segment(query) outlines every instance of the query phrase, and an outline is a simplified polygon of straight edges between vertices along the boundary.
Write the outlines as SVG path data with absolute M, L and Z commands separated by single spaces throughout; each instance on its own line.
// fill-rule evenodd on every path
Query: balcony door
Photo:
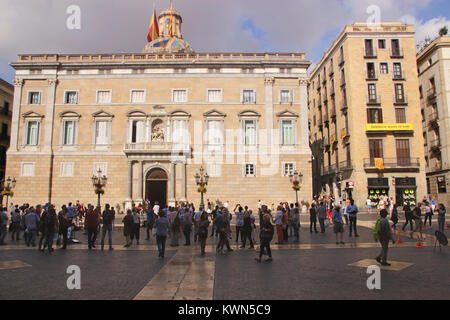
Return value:
M 398 165 L 402 166 L 406 166 L 411 165 L 409 140 L 407 139 L 397 139 L 396 142 L 396 147 L 397 161 Z
M 376 158 L 380 158 L 383 159 L 383 143 L 382 139 L 370 139 L 369 142 L 370 163 L 371 167 L 375 165 L 375 160 Z

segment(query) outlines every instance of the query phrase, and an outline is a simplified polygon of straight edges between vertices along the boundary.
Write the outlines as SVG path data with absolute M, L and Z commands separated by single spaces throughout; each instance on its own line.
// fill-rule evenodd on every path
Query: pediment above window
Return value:
M 101 110 L 99 111 L 94 113 L 91 115 L 95 118 L 113 118 L 114 116 L 114 115 L 103 110 Z
M 131 111 L 126 114 L 128 118 L 129 117 L 147 117 L 147 114 L 145 112 L 138 110 L 134 110 L 132 111 Z
M 62 118 L 80 118 L 81 116 L 80 114 L 74 111 L 66 111 L 62 112 L 58 115 Z
M 298 118 L 299 116 L 298 114 L 294 112 L 289 110 L 285 110 L 285 111 L 280 112 L 276 114 L 277 117 L 284 118 L 282 117 L 287 118 Z
M 22 115 L 24 119 L 25 118 L 38 118 L 40 119 L 44 117 L 44 116 L 40 114 L 33 111 L 28 111 L 30 112 L 27 112 Z
M 176 110 L 169 113 L 170 118 L 171 117 L 191 117 L 191 114 L 190 113 L 183 110 Z
M 253 110 L 243 110 L 245 111 L 241 111 L 238 115 L 240 117 L 261 117 L 261 114 Z
M 203 114 L 204 117 L 226 117 L 226 114 L 215 109 L 214 109 L 212 110 L 211 110 Z

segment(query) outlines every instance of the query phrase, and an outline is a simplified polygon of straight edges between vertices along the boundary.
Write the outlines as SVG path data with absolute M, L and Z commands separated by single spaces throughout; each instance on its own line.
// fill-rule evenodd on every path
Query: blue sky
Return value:
M 382 21 L 401 21 L 416 24 L 416 43 L 427 36 L 434 37 L 441 26 L 446 25 L 450 28 L 450 1 L 444 0 L 252 0 L 174 0 L 174 6 L 183 16 L 182 32 L 184 37 L 197 52 L 305 52 L 307 58 L 313 62 L 318 62 L 326 50 L 343 29 L 344 25 L 360 21 L 366 21 L 369 16 L 365 10 L 371 5 L 379 5 Z M 90 53 L 141 52 L 146 45 L 146 35 L 153 8 L 153 0 L 0 0 L 0 73 L 0 77 L 12 83 L 14 71 L 7 63 L 17 60 L 17 55 L 21 53 Z M 65 23 L 68 18 L 67 7 L 74 4 L 81 8 L 81 30 L 68 30 Z M 156 8 L 158 13 L 170 5 L 170 0 L 155 0 Z

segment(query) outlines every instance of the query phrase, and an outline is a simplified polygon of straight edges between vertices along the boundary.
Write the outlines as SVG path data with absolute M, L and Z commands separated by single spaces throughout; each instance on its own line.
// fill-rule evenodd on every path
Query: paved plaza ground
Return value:
M 184 239 L 180 237 L 180 247 L 167 247 L 165 259 L 159 259 L 154 238 L 145 241 L 145 229 L 141 229 L 141 243 L 125 249 L 121 227 L 115 228 L 113 240 L 114 251 L 100 251 L 99 240 L 96 249 L 89 251 L 86 244 L 86 236 L 80 231 L 75 235 L 82 243 L 70 245 L 66 251 L 57 249 L 52 253 L 41 253 L 36 248 L 26 247 L 22 241 L 15 243 L 7 236 L 8 245 L 0 247 L 0 300 L 31 299 L 74 299 L 79 300 L 114 299 L 211 300 L 245 300 L 352 299 L 404 299 L 421 300 L 450 299 L 448 269 L 450 265 L 449 247 L 433 250 L 434 240 L 432 235 L 437 224 L 433 220 L 434 228 L 426 230 L 424 248 L 416 248 L 416 239 L 409 239 L 409 234 L 401 233 L 403 244 L 393 245 L 389 252 L 389 261 L 394 262 L 392 266 L 381 269 L 381 290 L 367 290 L 367 265 L 378 263 L 362 261 L 374 258 L 380 251 L 379 245 L 372 240 L 370 224 L 375 220 L 361 216 L 358 227 L 360 238 L 349 238 L 346 226 L 344 237 L 345 245 L 336 245 L 333 230 L 328 227 L 325 234 L 310 233 L 307 217 L 303 217 L 299 245 L 290 239 L 289 244 L 275 245 L 272 241 L 273 261 L 258 263 L 254 259 L 257 255 L 255 250 L 241 249 L 235 242 L 235 233 L 231 244 L 234 251 L 223 254 L 215 254 L 216 237 L 208 238 L 206 257 L 200 257 L 198 244 L 184 246 Z M 69 265 L 78 265 L 81 271 L 81 290 L 68 290 L 66 283 L 69 276 L 66 272 Z M 358 263 L 366 267 L 353 266 Z

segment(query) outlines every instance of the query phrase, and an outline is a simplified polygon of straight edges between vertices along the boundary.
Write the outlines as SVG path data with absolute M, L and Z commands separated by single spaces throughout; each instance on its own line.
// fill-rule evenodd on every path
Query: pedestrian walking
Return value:
M 56 233 L 56 230 L 58 230 L 58 218 L 55 209 L 53 205 L 49 205 L 47 210 L 47 214 L 46 221 L 47 219 L 46 232 L 46 236 L 45 241 L 43 247 L 43 251 L 45 251 L 46 246 L 47 248 L 50 253 L 54 251 L 53 247 L 53 243 L 54 237 Z
M 275 224 L 277 232 L 277 240 L 276 244 L 283 244 L 283 216 L 282 207 L 278 205 L 277 212 L 275 215 Z
M 252 226 L 252 220 L 251 215 L 252 217 L 252 212 L 253 211 L 249 210 L 245 212 L 243 219 L 243 224 L 241 232 L 242 232 L 242 237 L 240 238 L 243 238 L 242 244 L 240 248 L 245 248 L 247 239 L 249 240 L 250 245 L 250 249 L 254 248 L 254 246 L 251 235 L 253 227 Z
M 359 237 L 358 233 L 357 232 L 357 217 L 358 209 L 356 205 L 354 204 L 354 200 L 352 199 L 351 198 L 350 203 L 347 207 L 347 213 L 348 211 L 350 225 L 349 230 L 349 237 L 352 237 L 352 229 L 354 232 L 355 237 Z
M 204 210 L 201 214 L 200 219 L 198 225 L 198 237 L 200 244 L 201 252 L 201 256 L 204 256 L 205 254 L 206 241 L 208 236 L 208 228 L 210 223 L 208 217 L 208 213 Z
M 21 217 L 19 209 L 14 209 L 11 215 L 11 228 L 12 226 L 11 235 L 11 240 L 14 240 L 14 236 L 16 239 L 16 241 L 19 241 L 20 239 L 21 223 Z
M 311 205 L 309 212 L 310 212 L 310 233 L 314 232 L 313 231 L 313 227 L 314 225 L 314 229 L 315 233 L 318 233 L 317 226 L 316 228 L 317 218 L 317 210 L 315 204 Z
M 395 244 L 388 220 L 386 218 L 388 214 L 387 209 L 382 209 L 380 212 L 380 219 L 378 220 L 374 229 L 374 235 L 376 240 L 380 242 L 382 248 L 380 254 L 376 257 L 376 261 L 383 266 L 391 266 L 387 261 L 389 242 L 390 240 Z
M 59 233 L 61 237 L 63 246 L 60 248 L 64 250 L 67 248 L 68 237 L 68 229 L 70 225 L 69 220 L 67 216 L 67 208 L 64 204 L 61 211 L 58 214 L 59 229 Z
M 88 249 L 90 250 L 95 247 L 95 243 L 96 237 L 98 230 L 99 218 L 98 214 L 96 210 L 94 210 L 93 206 L 90 206 L 86 215 L 85 222 L 85 228 L 87 229 L 88 237 Z
M 0 207 L 0 245 L 6 245 L 6 243 L 4 242 L 7 232 L 8 218 L 8 214 L 5 207 L 5 209 L 4 209 Z
M 131 243 L 131 245 L 134 239 L 135 237 L 136 239 L 136 244 L 139 245 L 140 235 L 140 213 L 139 213 L 137 208 L 134 208 L 132 212 L 133 223 L 131 237 L 130 236 Z
M 132 243 L 131 238 L 133 231 L 134 223 L 131 209 L 128 209 L 127 212 L 126 216 L 124 217 L 122 221 L 124 225 L 123 234 L 125 238 L 126 242 L 127 243 L 123 246 L 126 247 L 130 247 Z
M 156 220 L 155 222 L 156 234 L 156 240 L 160 258 L 164 258 L 165 252 L 165 246 L 169 228 L 170 228 L 170 224 L 169 220 L 165 214 L 164 211 L 159 211 L 159 216 Z
M 368 211 L 369 215 L 371 212 L 372 206 L 372 202 L 370 198 L 368 197 L 366 201 L 366 207 Z
M 199 231 L 199 225 L 201 217 L 203 213 L 203 210 L 199 210 L 199 211 L 195 213 L 193 218 L 194 226 L 194 242 L 195 244 L 198 240 L 199 241 L 198 235 Z
M 394 204 L 391 214 L 391 220 L 393 223 L 392 228 L 393 226 L 393 230 L 396 230 L 396 226 L 399 220 L 398 217 L 398 205 L 396 204 Z
M 29 246 L 35 247 L 36 245 L 36 238 L 37 236 L 40 219 L 36 212 L 34 208 L 30 208 L 28 212 L 24 217 L 25 232 L 27 233 L 27 238 L 26 245 Z
M 268 214 L 264 214 L 263 219 L 260 226 L 260 244 L 259 257 L 254 259 L 257 261 L 261 263 L 261 259 L 264 252 L 268 253 L 269 258 L 265 261 L 271 262 L 270 261 L 274 260 L 272 258 L 270 244 L 271 240 L 272 241 L 274 233 L 274 226 L 272 225 L 270 216 Z
M 317 210 L 317 214 L 321 230 L 321 233 L 325 233 L 325 220 L 327 217 L 327 210 L 323 202 L 320 202 L 320 204 Z
M 423 223 L 421 218 L 422 214 L 422 209 L 421 211 L 422 204 L 420 203 L 416 206 L 412 212 L 414 221 L 415 223 L 415 229 L 410 233 L 410 237 L 413 238 L 413 233 L 419 231 L 421 240 L 422 238 L 422 229 Z
M 193 221 L 192 217 L 192 213 L 190 210 L 186 210 L 183 217 L 182 222 L 182 227 L 185 238 L 185 246 L 190 246 L 190 239 L 192 228 Z
M 148 206 L 146 209 L 146 236 L 147 236 L 145 240 L 150 240 L 150 232 L 153 228 L 155 219 L 157 218 L 157 216 L 153 209 L 152 209 Z
M 339 206 L 336 206 L 333 211 L 332 214 L 332 220 L 334 227 L 334 232 L 336 235 L 336 244 L 345 244 L 343 240 L 343 235 L 344 231 L 343 224 L 342 214 Z
M 443 233 L 444 233 L 445 229 L 445 219 L 446 209 L 443 203 L 439 203 L 437 211 L 438 213 L 438 230 Z
M 406 220 L 402 228 L 402 231 L 405 232 L 405 228 L 406 228 L 409 222 L 410 226 L 410 230 L 413 231 L 413 214 L 410 206 L 407 202 L 403 208 L 403 209 L 405 213 L 405 220 Z
M 432 221 L 433 211 L 430 203 L 428 202 L 427 201 L 424 205 L 425 209 L 425 216 L 424 225 L 425 227 L 427 223 L 427 219 L 429 222 L 430 229 L 432 226 Z
M 216 249 L 217 252 L 223 253 L 223 247 L 225 246 L 227 247 L 227 251 L 229 252 L 233 251 L 230 246 L 229 241 L 229 237 L 231 234 L 230 221 L 228 209 L 224 207 L 222 210 L 222 213 L 217 215 L 216 220 L 216 227 L 218 228 L 219 234 L 219 242 Z
M 113 250 L 112 243 L 112 235 L 113 227 L 114 215 L 111 209 L 109 204 L 105 204 L 105 209 L 102 214 L 102 229 L 101 248 L 102 252 L 104 249 L 104 242 L 106 234 L 107 232 L 108 234 L 109 248 L 110 251 Z

